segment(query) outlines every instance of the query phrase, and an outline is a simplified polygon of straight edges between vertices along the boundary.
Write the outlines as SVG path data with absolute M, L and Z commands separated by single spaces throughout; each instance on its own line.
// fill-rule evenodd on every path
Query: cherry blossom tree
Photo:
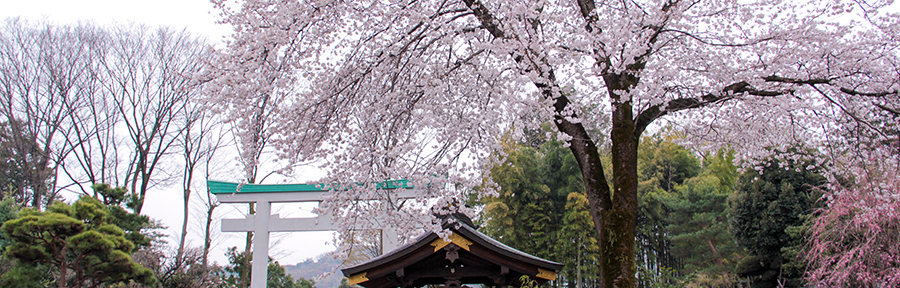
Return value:
M 581 170 L 603 258 L 600 265 L 604 287 L 635 287 L 634 238 L 637 207 L 637 146 L 642 133 L 660 118 L 676 120 L 693 136 L 695 146 L 719 147 L 731 144 L 745 160 L 778 148 L 803 144 L 818 148 L 848 137 L 832 136 L 848 123 L 860 123 L 868 129 L 879 130 L 876 112 L 900 111 L 898 65 L 898 16 L 881 12 L 890 1 L 739 1 L 735 0 L 531 1 L 443 0 L 327 1 L 246 0 L 235 5 L 215 0 L 236 32 L 229 48 L 238 52 L 224 63 L 230 78 L 258 68 L 260 62 L 278 58 L 279 73 L 247 80 L 273 84 L 290 94 L 275 123 L 273 141 L 284 158 L 293 161 L 326 159 L 330 181 L 338 183 L 371 183 L 387 179 L 410 178 L 427 192 L 413 203 L 398 201 L 372 187 L 337 193 L 323 206 L 344 222 L 387 223 L 402 227 L 422 227 L 421 209 L 402 209 L 429 205 L 424 197 L 454 198 L 483 183 L 485 168 L 503 159 L 498 140 L 511 129 L 514 136 L 545 121 L 555 124 L 559 139 L 566 140 Z M 596 121 L 610 121 L 611 167 L 603 167 L 596 142 L 584 128 Z M 580 116 L 581 107 L 599 103 L 609 106 L 610 119 L 592 119 Z M 252 98 L 261 91 L 250 89 L 236 92 L 237 97 Z M 383 201 L 355 201 L 362 198 L 380 197 Z
M 260 183 L 273 174 L 290 170 L 291 164 L 265 172 L 267 167 L 277 166 L 267 160 L 266 153 L 272 151 L 271 142 L 275 117 L 283 107 L 285 98 L 293 91 L 289 75 L 293 68 L 288 64 L 293 60 L 289 51 L 280 51 L 280 47 L 263 38 L 253 37 L 235 38 L 222 53 L 216 56 L 208 72 L 211 81 L 207 91 L 216 100 L 224 104 L 220 109 L 231 126 L 239 161 L 243 174 L 242 183 Z M 244 256 L 238 258 L 248 268 L 252 244 L 253 232 L 246 232 Z M 239 277 L 242 286 L 249 286 L 249 277 Z M 248 214 L 255 214 L 255 203 L 249 203 Z M 210 215 L 214 206 L 210 205 Z
M 816 287 L 895 287 L 900 281 L 900 214 L 900 177 L 895 155 L 884 162 L 893 164 L 884 165 L 867 171 L 857 168 L 851 170 L 859 180 L 846 187 L 837 183 L 830 188 L 823 199 L 826 205 L 815 214 L 809 232 L 809 243 L 801 256 L 808 264 L 807 281 Z

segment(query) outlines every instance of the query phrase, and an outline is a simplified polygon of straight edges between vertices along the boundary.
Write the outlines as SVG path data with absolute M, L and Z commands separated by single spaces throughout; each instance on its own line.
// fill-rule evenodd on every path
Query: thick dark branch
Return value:
M 655 43 L 658 39 L 659 35 L 664 31 L 664 26 L 669 20 L 669 15 L 667 14 L 664 19 L 660 25 L 647 25 L 643 28 L 648 28 L 653 31 L 653 35 L 649 38 L 648 44 Z M 665 3 L 661 9 L 662 12 L 671 13 L 671 8 L 678 4 L 679 0 L 673 0 Z M 651 52 L 649 51 L 646 53 L 648 54 Z
M 609 184 L 606 178 L 596 145 L 590 137 L 581 123 L 574 123 L 568 120 L 568 117 L 577 118 L 576 112 L 566 110 L 571 100 L 561 93 L 552 68 L 545 57 L 536 56 L 532 59 L 526 59 L 527 48 L 521 48 L 511 54 L 513 60 L 520 65 L 525 64 L 538 71 L 542 80 L 532 82 L 538 88 L 545 99 L 552 100 L 555 112 L 554 123 L 559 131 L 571 136 L 570 147 L 582 172 L 585 184 L 585 191 L 590 203 L 592 219 L 596 227 L 604 227 L 601 221 L 603 211 L 607 211 L 612 204 L 612 195 Z M 495 38 L 508 38 L 515 37 L 515 35 L 506 35 L 501 29 L 498 21 L 479 0 L 463 0 L 479 20 L 485 29 L 489 31 Z M 597 235 L 604 235 L 599 229 Z M 601 265 L 601 270 L 605 269 Z
M 834 79 L 826 79 L 822 78 L 814 79 L 802 79 L 788 78 L 774 75 L 770 76 L 763 77 L 764 80 L 768 82 L 788 83 L 793 84 L 804 84 L 808 85 L 823 84 L 829 84 Z
M 671 0 L 664 4 L 661 10 L 665 12 L 670 12 L 671 8 L 678 4 L 681 1 L 679 0 Z
M 588 33 L 599 34 L 603 33 L 602 28 L 597 26 L 597 24 L 599 17 L 595 11 L 596 7 L 594 0 L 577 0 L 580 12 L 585 22 L 585 29 Z M 597 64 L 601 66 L 604 65 L 608 68 L 612 66 L 609 57 L 601 57 L 597 59 Z M 592 49 L 595 57 L 602 54 L 604 43 L 598 43 L 600 47 L 595 47 Z
M 499 22 L 482 3 L 478 0 L 465 0 L 463 1 L 467 6 L 468 8 L 472 10 L 472 11 L 482 24 L 486 30 L 487 30 L 496 38 L 506 38 L 505 32 L 500 28 Z
M 432 19 L 437 17 L 439 16 L 443 16 L 448 14 L 457 13 L 461 13 L 468 14 L 467 12 L 470 10 L 463 8 L 459 8 L 457 9 L 441 11 L 440 11 L 433 16 Z M 454 18 L 457 18 L 459 16 L 454 16 Z
M 580 9 L 581 14 L 585 20 L 585 30 L 592 33 L 596 30 L 599 34 L 601 32 L 600 29 L 595 27 L 598 17 L 596 13 L 594 13 L 595 5 L 594 0 L 578 0 L 577 2 Z
M 665 17 L 662 22 L 657 25 L 645 25 L 642 29 L 648 29 L 653 32 L 646 44 L 648 46 L 646 51 L 642 54 L 634 58 L 636 63 L 645 63 L 648 56 L 655 52 L 653 46 L 659 39 L 660 35 L 667 30 L 663 28 L 665 28 L 667 22 L 670 20 L 669 16 L 673 7 L 677 5 L 681 1 L 677 0 L 670 0 L 665 3 L 660 10 L 667 13 Z M 641 68 L 643 67 L 643 64 L 640 64 Z
M 725 101 L 734 98 L 735 95 L 744 94 L 757 96 L 770 97 L 792 94 L 795 91 L 791 89 L 781 91 L 761 90 L 757 89 L 744 80 L 725 87 L 719 95 L 709 93 L 698 98 L 688 98 L 676 99 L 663 104 L 655 105 L 640 113 L 636 119 L 637 131 L 642 131 L 654 120 L 673 112 L 702 107 L 713 103 Z M 775 75 L 763 77 L 762 79 L 768 82 L 782 83 L 813 86 L 823 84 L 832 85 L 835 78 L 821 78 L 805 79 L 789 78 Z M 898 94 L 898 91 L 878 92 L 874 93 L 857 91 L 852 89 L 841 87 L 840 91 L 847 94 L 856 96 L 879 97 Z M 900 111 L 882 105 L 874 104 L 878 107 L 886 111 L 895 115 L 900 115 Z
M 726 101 L 734 98 L 734 96 L 743 94 L 750 95 L 768 97 L 781 96 L 779 95 L 791 94 L 794 90 L 778 91 L 770 91 L 757 89 L 744 80 L 724 87 L 721 92 L 717 94 L 709 93 L 698 98 L 685 98 L 675 99 L 666 103 L 652 106 L 639 114 L 635 120 L 636 126 L 635 133 L 642 133 L 647 126 L 655 120 L 670 113 L 689 109 L 700 108 L 715 103 Z
M 587 133 L 582 124 L 567 120 L 568 117 L 577 118 L 577 114 L 573 112 L 567 112 L 565 108 L 569 106 L 570 100 L 566 96 L 561 94 L 552 69 L 544 57 L 536 57 L 527 60 L 524 54 L 526 51 L 512 52 L 512 59 L 519 64 L 526 64 L 539 72 L 543 81 L 533 81 L 534 85 L 540 90 L 544 98 L 553 100 L 553 107 L 556 113 L 554 121 L 559 130 L 573 137 L 570 148 L 576 156 L 583 173 L 596 173 L 595 177 L 585 177 L 585 181 L 596 181 L 596 183 L 588 183 L 587 187 L 593 187 L 602 191 L 598 194 L 604 197 L 604 203 L 609 203 L 609 187 L 602 171 L 603 167 L 599 160 L 599 156 L 596 145 Z M 481 23 L 484 29 L 488 30 L 495 38 L 516 37 L 513 35 L 507 35 L 501 30 L 499 22 L 479 0 L 463 0 Z M 584 7 L 593 7 L 593 2 L 583 2 L 588 0 L 582 0 L 578 5 L 588 5 Z M 593 8 L 584 11 L 590 12 Z
M 736 94 L 740 94 L 744 93 L 749 95 L 760 96 L 777 96 L 794 93 L 794 90 L 777 91 L 761 90 L 752 87 L 747 81 L 742 81 L 737 83 L 726 86 L 723 90 L 723 92 Z M 704 96 L 704 99 L 710 96 L 708 95 Z
M 895 91 L 882 92 L 874 93 L 862 92 L 843 87 L 839 89 L 844 93 L 855 96 L 879 97 L 884 97 L 890 95 L 895 95 L 900 94 L 900 91 L 895 90 Z
M 774 82 L 807 85 L 827 84 L 832 85 L 832 81 L 838 78 L 827 78 L 805 79 L 788 78 L 774 75 L 762 78 L 768 82 Z M 899 90 L 880 92 L 863 92 L 848 88 L 842 87 L 841 86 L 840 91 L 847 94 L 855 96 L 882 97 L 900 94 Z
M 564 95 L 553 92 L 559 90 L 556 81 L 554 73 L 547 63 L 545 58 L 540 58 L 544 65 L 549 70 L 542 69 L 540 64 L 532 62 L 527 64 L 540 72 L 540 74 L 545 81 L 533 81 L 534 85 L 541 91 L 545 98 L 554 100 L 554 109 L 557 114 L 555 123 L 556 122 L 558 126 L 563 125 L 560 130 L 574 137 L 584 137 L 582 140 L 591 141 L 580 124 L 571 123 L 563 116 L 564 110 L 568 105 L 570 100 Z M 499 28 L 499 22 L 479 0 L 463 0 L 472 11 L 482 24 L 484 29 L 488 30 L 495 38 L 504 38 L 508 36 Z M 592 0 L 581 0 L 578 5 L 585 5 L 582 9 L 583 13 L 589 13 L 593 8 L 593 4 Z M 521 64 L 526 62 L 525 55 L 518 52 L 512 54 L 514 61 Z M 572 113 L 571 117 L 578 117 Z M 572 128 L 567 125 L 572 124 Z
M 585 18 L 589 23 L 595 21 L 596 21 L 596 16 L 592 15 L 595 8 L 595 4 L 593 0 L 578 0 L 577 3 L 580 9 L 580 11 L 584 19 Z

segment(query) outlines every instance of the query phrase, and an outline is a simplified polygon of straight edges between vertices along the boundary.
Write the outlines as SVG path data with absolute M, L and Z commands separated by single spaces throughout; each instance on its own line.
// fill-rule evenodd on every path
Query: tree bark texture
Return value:
M 606 83 L 613 112 L 611 133 L 613 177 L 611 184 L 606 178 L 597 146 L 581 122 L 574 123 L 568 119 L 579 119 L 576 112 L 567 111 L 570 100 L 562 94 L 553 69 L 545 55 L 537 54 L 528 47 L 522 47 L 510 55 L 515 62 L 529 66 L 525 71 L 536 72 L 539 76 L 532 83 L 540 90 L 544 98 L 550 100 L 555 112 L 554 123 L 559 131 L 571 137 L 569 144 L 582 172 L 591 215 L 597 230 L 601 256 L 600 267 L 602 287 L 636 287 L 634 241 L 637 210 L 637 149 L 640 136 L 646 126 L 661 114 L 643 115 L 636 120 L 630 99 L 620 99 L 617 91 L 628 91 L 638 83 L 639 79 L 636 75 L 644 66 L 641 58 L 620 74 L 604 74 L 603 79 Z M 479 0 L 465 0 L 466 4 L 487 30 L 497 39 L 505 39 L 509 37 L 495 18 Z M 588 23 L 586 29 L 590 30 L 596 19 L 593 14 L 594 5 L 581 0 L 580 5 Z M 532 19 L 533 23 L 539 24 L 539 19 Z M 610 190 L 610 183 L 616 191 Z
M 583 177 L 591 214 L 599 237 L 600 252 L 603 256 L 600 267 L 603 287 L 635 287 L 635 270 L 634 241 L 637 205 L 637 150 L 639 133 L 635 134 L 634 124 L 630 105 L 614 105 L 613 122 L 611 135 L 612 143 L 612 161 L 613 177 L 612 185 L 615 190 L 610 190 L 610 184 L 605 176 L 597 147 L 589 137 L 581 124 L 574 124 L 567 121 L 557 121 L 557 128 L 573 137 L 570 148 L 578 161 Z

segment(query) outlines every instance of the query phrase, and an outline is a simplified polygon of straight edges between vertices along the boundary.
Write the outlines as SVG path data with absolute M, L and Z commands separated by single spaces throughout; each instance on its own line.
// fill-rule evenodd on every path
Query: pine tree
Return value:
M 151 270 L 145 268 L 133 261 L 130 256 L 136 245 L 127 239 L 125 231 L 114 224 L 110 208 L 96 199 L 83 195 L 79 200 L 70 205 L 57 201 L 43 212 L 28 208 L 22 210 L 19 214 L 19 218 L 8 221 L 0 228 L 11 240 L 13 244 L 6 248 L 5 255 L 18 261 L 22 269 L 10 271 L 3 275 L 3 282 L 8 283 L 12 280 L 30 279 L 31 283 L 41 280 L 35 278 L 35 270 L 50 267 L 55 271 L 55 284 L 59 287 L 98 287 L 104 284 L 133 281 L 152 286 L 156 281 Z

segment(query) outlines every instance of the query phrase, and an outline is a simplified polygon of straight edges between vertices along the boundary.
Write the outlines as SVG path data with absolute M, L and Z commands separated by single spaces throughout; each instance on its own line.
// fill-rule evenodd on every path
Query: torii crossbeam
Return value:
M 223 219 L 221 226 L 223 232 L 254 232 L 253 247 L 253 253 L 250 288 L 266 288 L 269 232 L 328 231 L 334 231 L 336 227 L 332 222 L 330 215 L 321 215 L 311 218 L 280 218 L 278 214 L 271 214 L 271 203 L 300 202 L 321 202 L 331 190 L 323 189 L 319 184 L 244 184 L 220 181 L 208 180 L 207 184 L 211 193 L 215 195 L 220 203 L 256 203 L 256 214 L 243 219 Z M 377 189 L 388 189 L 395 190 L 394 197 L 401 199 L 417 197 L 412 185 L 408 180 L 394 180 L 377 183 Z M 382 227 L 382 254 L 398 247 L 398 239 L 396 231 Z

